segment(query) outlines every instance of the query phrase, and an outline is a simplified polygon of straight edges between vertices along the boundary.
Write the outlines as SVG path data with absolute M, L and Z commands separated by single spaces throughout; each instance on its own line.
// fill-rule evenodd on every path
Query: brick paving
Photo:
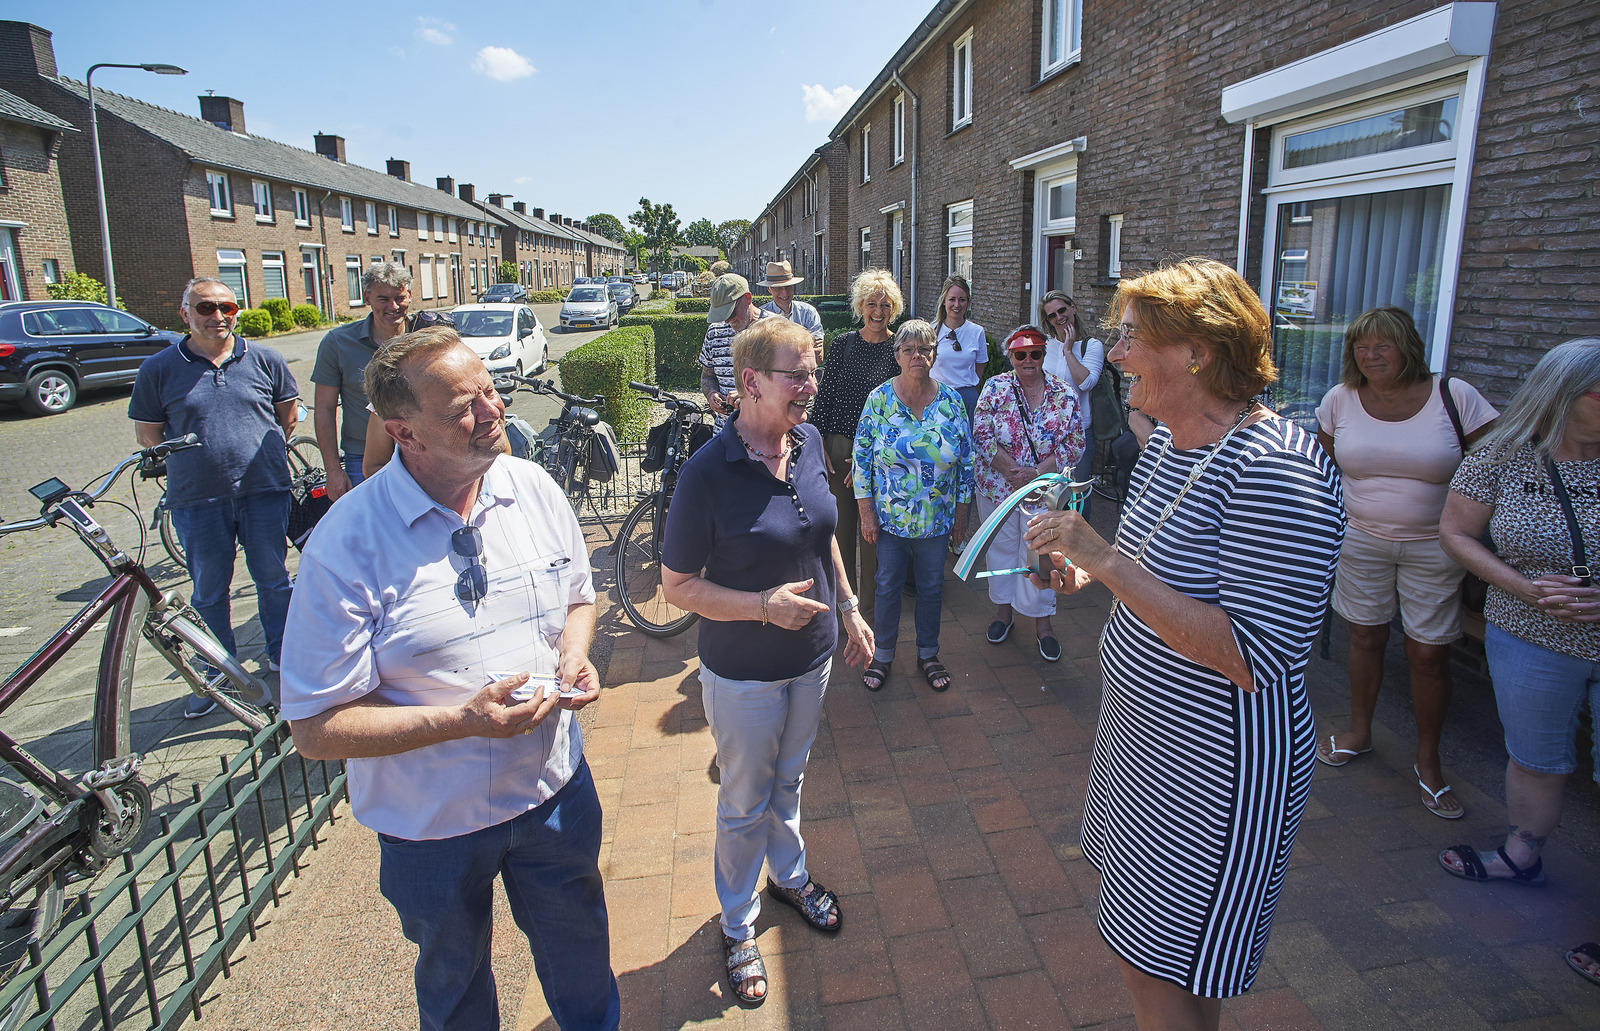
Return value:
M 1097 876 L 1076 845 L 1100 689 L 1094 649 L 1109 597 L 1100 587 L 1063 602 L 1055 624 L 1065 655 L 1054 667 L 1038 658 L 1030 628 L 1021 624 L 1003 647 L 982 639 L 993 612 L 982 590 L 948 580 L 941 656 L 955 676 L 950 692 L 935 695 L 902 663 L 880 694 L 866 693 L 853 670 L 836 670 L 806 779 L 804 823 L 814 875 L 841 895 L 846 927 L 836 938 L 811 932 L 789 908 L 767 904 L 757 929 L 772 981 L 770 1000 L 748 1012 L 727 999 L 711 870 L 716 785 L 709 776 L 714 750 L 700 702 L 693 632 L 669 641 L 648 640 L 606 611 L 598 642 L 607 690 L 585 719 L 586 749 L 606 811 L 602 861 L 613 924 L 613 960 L 622 986 L 625 1028 L 1009 1029 L 1022 1027 L 1133 1029 L 1129 998 L 1095 926 Z M 1487 679 L 1458 665 L 1456 698 L 1445 736 L 1446 766 L 1469 815 L 1449 824 L 1420 806 L 1408 763 L 1412 727 L 1403 680 L 1393 677 L 1380 702 L 1375 751 L 1339 770 L 1320 765 L 1265 961 L 1254 990 L 1224 1004 L 1224 1029 L 1488 1028 L 1545 1031 L 1600 1028 L 1600 990 L 1563 968 L 1562 951 L 1600 933 L 1600 812 L 1587 760 L 1569 788 L 1565 822 L 1547 851 L 1548 888 L 1472 884 L 1447 877 L 1433 859 L 1439 849 L 1466 840 L 1485 846 L 1504 830 L 1503 749 Z M 214 984 L 205 1020 L 212 1028 L 372 1028 L 414 1026 L 409 947 L 376 887 L 376 838 L 347 818 L 336 825 L 258 941 L 245 945 L 232 980 Z M 502 900 L 494 950 L 505 1028 L 549 1030 L 555 1027 Z M 1312 658 L 1312 697 L 1322 725 L 1332 728 L 1347 715 L 1342 633 L 1335 627 L 1331 660 Z

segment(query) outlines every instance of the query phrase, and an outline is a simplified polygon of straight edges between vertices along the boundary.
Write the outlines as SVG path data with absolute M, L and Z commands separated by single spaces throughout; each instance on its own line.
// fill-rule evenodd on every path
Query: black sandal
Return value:
M 863 685 L 870 691 L 876 692 L 882 689 L 886 682 L 889 674 L 892 660 L 883 662 L 874 660 L 867 665 L 863 675 Z
M 753 938 L 746 944 L 724 934 L 727 976 L 734 998 L 744 1008 L 756 1008 L 763 1004 L 770 992 L 770 982 L 756 943 Z M 756 996 L 744 987 L 747 983 L 757 979 L 764 981 L 762 994 Z
M 919 659 L 918 664 L 931 688 L 936 692 L 943 692 L 950 686 L 951 678 L 945 667 L 938 661 L 937 656 L 926 659 Z
M 1514 873 L 1510 878 L 1494 877 L 1489 875 L 1475 848 L 1467 843 L 1446 849 L 1439 855 L 1439 863 L 1450 875 L 1476 882 L 1496 882 L 1515 883 L 1530 886 L 1543 886 L 1547 881 L 1542 872 L 1542 857 L 1526 868 L 1519 867 L 1510 860 L 1503 847 L 1496 848 L 1497 853 L 1508 869 Z M 1445 862 L 1445 856 L 1453 852 L 1464 867 L 1460 872 L 1452 868 Z
M 767 881 L 767 889 L 773 898 L 796 909 L 809 924 L 819 931 L 830 934 L 837 934 L 842 929 L 842 912 L 836 896 L 813 879 L 800 889 L 782 888 L 769 877 Z M 835 918 L 831 925 L 826 920 L 830 915 Z

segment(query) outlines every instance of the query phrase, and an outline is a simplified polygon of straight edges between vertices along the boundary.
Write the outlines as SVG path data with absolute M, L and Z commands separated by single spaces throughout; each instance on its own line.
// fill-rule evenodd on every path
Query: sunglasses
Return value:
M 1069 308 L 1067 307 L 1063 307 L 1052 311 L 1046 311 L 1045 316 L 1050 319 L 1055 319 L 1067 315 Z
M 1045 349 L 1035 349 L 1027 350 L 1017 349 L 1010 352 L 1013 360 L 1041 361 L 1045 355 Z
M 202 316 L 209 317 L 220 311 L 224 316 L 232 316 L 238 313 L 240 309 L 236 303 L 226 302 L 199 301 L 194 303 L 190 306 L 193 311 Z
M 458 600 L 471 604 L 481 601 L 487 595 L 487 572 L 480 560 L 483 553 L 483 539 L 478 527 L 467 525 L 452 531 L 451 546 L 454 553 L 467 559 L 470 564 L 461 572 L 455 585 L 455 593 Z
M 445 311 L 424 310 L 410 317 L 409 330 L 412 331 L 436 325 L 446 325 L 455 328 L 457 324 L 452 312 Z

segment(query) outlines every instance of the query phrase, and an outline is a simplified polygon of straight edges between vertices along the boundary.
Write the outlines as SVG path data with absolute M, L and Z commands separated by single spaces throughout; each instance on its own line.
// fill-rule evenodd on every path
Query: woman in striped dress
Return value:
M 1048 513 L 1031 521 L 1027 537 L 1036 551 L 1052 554 L 1051 587 L 1068 594 L 1092 582 L 1106 583 L 1116 598 L 1101 649 L 1104 690 L 1084 817 L 1082 849 L 1102 873 L 1099 929 L 1119 959 L 1141 1029 L 1216 1029 L 1221 999 L 1247 991 L 1256 976 L 1312 777 L 1315 731 L 1303 674 L 1327 601 L 1345 523 L 1338 473 L 1310 436 L 1252 400 L 1277 376 L 1270 357 L 1270 321 L 1253 291 L 1231 268 L 1211 260 L 1191 259 L 1120 284 L 1112 308 L 1122 336 L 1110 356 L 1130 378 L 1130 403 L 1160 422 L 1134 473 L 1116 544 L 1108 544 L 1075 512 Z

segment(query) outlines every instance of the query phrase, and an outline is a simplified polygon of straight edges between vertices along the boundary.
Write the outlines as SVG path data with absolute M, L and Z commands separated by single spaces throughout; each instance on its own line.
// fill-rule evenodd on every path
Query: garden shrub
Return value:
M 606 399 L 605 420 L 610 423 L 621 441 L 643 440 L 649 428 L 651 402 L 628 387 L 629 381 L 653 382 L 655 367 L 654 333 L 649 325 L 634 325 L 612 330 L 569 352 L 558 362 L 562 389 L 567 392 L 589 397 L 600 395 Z
M 678 314 L 692 313 L 707 314 L 711 305 L 709 297 L 687 297 L 676 299 L 675 309 Z
M 98 280 L 81 272 L 69 272 L 59 282 L 47 285 L 47 293 L 51 299 L 66 300 L 79 300 L 103 303 L 107 302 L 107 291 L 105 285 Z
M 567 291 L 558 289 L 547 289 L 549 290 L 530 291 L 528 295 L 529 303 L 562 303 L 566 299 Z
M 270 298 L 262 301 L 261 308 L 270 314 L 272 322 L 272 329 L 277 332 L 286 332 L 292 330 L 295 325 L 291 315 L 291 303 L 285 298 Z
M 293 323 L 297 326 L 307 328 L 313 328 L 321 325 L 323 320 L 321 311 L 315 306 L 308 304 L 294 305 L 289 313 Z
M 238 316 L 236 325 L 239 332 L 247 337 L 263 337 L 269 334 L 273 327 L 273 319 L 269 312 L 260 308 L 252 308 L 241 311 Z
M 702 314 L 678 314 L 664 315 L 631 313 L 620 320 L 619 326 L 650 326 L 654 333 L 655 377 L 654 382 L 668 389 L 685 390 L 698 390 L 700 379 L 699 357 L 707 329 L 707 317 Z M 685 299 L 680 298 L 675 303 L 681 307 Z

